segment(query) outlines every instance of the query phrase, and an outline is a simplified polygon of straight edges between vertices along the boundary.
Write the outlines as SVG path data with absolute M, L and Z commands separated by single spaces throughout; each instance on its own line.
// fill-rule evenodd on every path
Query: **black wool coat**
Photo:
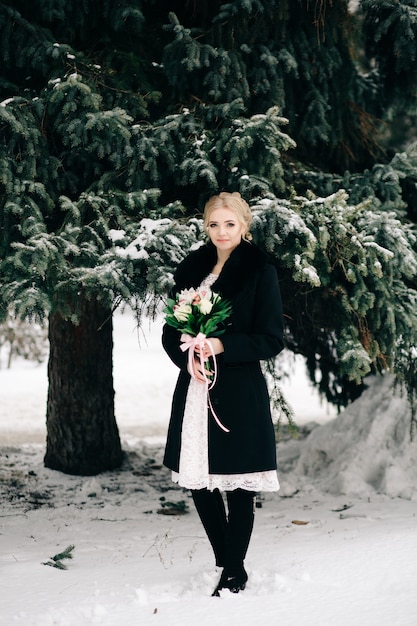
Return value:
M 226 331 L 220 336 L 225 352 L 217 356 L 218 376 L 215 385 L 209 392 L 213 409 L 221 422 L 230 432 L 224 432 L 215 421 L 209 409 L 208 428 L 208 443 L 209 473 L 214 474 L 230 474 L 249 473 L 276 469 L 276 446 L 274 429 L 271 417 L 269 396 L 259 360 L 271 359 L 283 349 L 283 324 L 281 298 L 276 270 L 261 250 L 251 243 L 243 241 L 232 252 L 221 273 L 211 289 L 232 302 L 232 313 L 226 324 Z M 164 459 L 164 465 L 178 472 L 181 444 L 181 431 L 187 392 L 190 380 L 187 370 L 187 353 L 180 350 L 180 331 L 164 324 L 162 342 L 167 353 L 180 370 L 173 398 Z M 174 294 L 186 288 L 197 288 L 214 267 L 217 260 L 217 252 L 215 246 L 209 243 L 189 254 L 179 266 L 175 274 Z

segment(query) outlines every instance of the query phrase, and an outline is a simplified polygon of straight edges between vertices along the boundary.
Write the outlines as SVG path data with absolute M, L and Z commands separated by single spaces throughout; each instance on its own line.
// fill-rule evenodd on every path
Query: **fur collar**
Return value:
M 219 293 L 224 297 L 230 299 L 234 297 L 243 290 L 253 276 L 259 272 L 268 262 L 266 255 L 254 244 L 242 240 L 239 246 L 233 250 L 229 258 L 226 262 L 218 279 L 212 286 L 213 291 Z M 204 278 L 212 271 L 217 259 L 216 247 L 210 241 L 189 254 L 179 266 L 175 274 L 175 282 L 178 290 L 199 286 Z

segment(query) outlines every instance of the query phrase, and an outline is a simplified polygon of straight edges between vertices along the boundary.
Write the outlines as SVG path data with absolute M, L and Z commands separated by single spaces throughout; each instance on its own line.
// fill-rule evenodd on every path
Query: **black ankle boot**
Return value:
M 232 593 L 238 593 L 245 589 L 248 576 L 243 566 L 242 566 L 235 570 L 229 570 L 225 568 L 222 573 L 219 582 L 211 596 L 220 597 L 220 591 L 224 589 L 228 590 Z

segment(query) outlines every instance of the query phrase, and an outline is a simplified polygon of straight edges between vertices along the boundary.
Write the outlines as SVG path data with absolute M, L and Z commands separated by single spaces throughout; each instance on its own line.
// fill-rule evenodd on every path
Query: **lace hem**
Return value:
M 278 491 L 280 488 L 277 472 L 274 470 L 270 471 L 241 474 L 222 475 L 212 474 L 208 474 L 206 479 L 186 480 L 179 473 L 172 471 L 172 480 L 180 486 L 190 489 L 201 489 L 206 488 L 212 491 L 217 488 L 221 491 L 232 491 L 236 489 L 243 489 L 256 492 L 269 492 Z

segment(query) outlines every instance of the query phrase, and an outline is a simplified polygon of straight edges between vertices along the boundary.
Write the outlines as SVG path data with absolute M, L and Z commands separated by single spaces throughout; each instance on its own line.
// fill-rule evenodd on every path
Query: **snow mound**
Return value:
M 367 388 L 358 400 L 352 403 L 340 416 L 315 429 L 304 442 L 294 472 L 299 476 L 308 477 L 319 483 L 321 490 L 334 494 L 343 494 L 367 496 L 377 493 L 408 499 L 417 499 L 417 440 L 411 438 L 410 428 L 411 422 L 411 413 L 407 398 L 394 389 L 394 381 L 391 375 L 367 378 Z

